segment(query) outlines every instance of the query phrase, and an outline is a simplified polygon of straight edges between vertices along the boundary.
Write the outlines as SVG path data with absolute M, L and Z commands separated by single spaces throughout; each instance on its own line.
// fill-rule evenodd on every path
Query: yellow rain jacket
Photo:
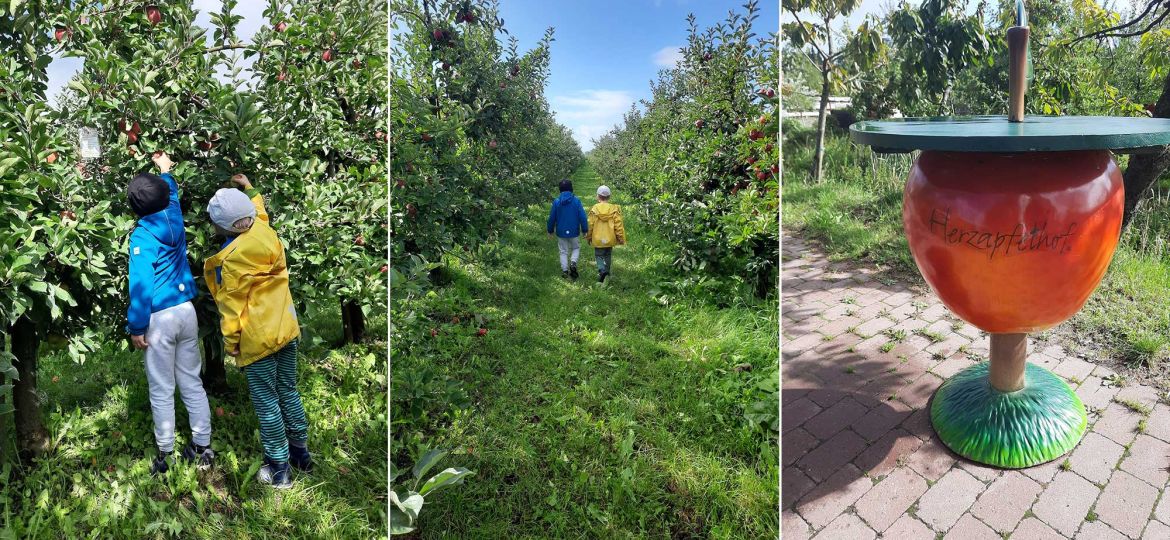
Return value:
M 237 366 L 241 368 L 276 352 L 300 335 L 299 325 L 289 286 L 289 277 L 283 245 L 270 225 L 261 194 L 254 189 L 246 191 L 256 208 L 257 215 L 251 228 L 238 236 L 204 264 L 204 278 L 221 314 L 221 328 L 227 352 L 238 347 Z
M 626 236 L 620 206 L 603 201 L 591 207 L 588 213 L 588 231 L 585 236 L 590 245 L 596 248 L 607 248 L 626 244 Z

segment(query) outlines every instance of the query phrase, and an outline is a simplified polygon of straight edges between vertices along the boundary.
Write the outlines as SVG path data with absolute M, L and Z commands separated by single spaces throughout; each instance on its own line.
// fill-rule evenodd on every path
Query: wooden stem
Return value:
M 1008 334 L 990 334 L 990 381 L 993 388 L 1002 392 L 1013 392 L 1024 388 L 1024 375 L 1027 352 L 1027 333 L 1012 333 Z
M 1014 122 L 1022 122 L 1024 118 L 1024 108 L 1027 79 L 1027 51 L 1030 28 L 1017 26 L 1007 29 L 1007 37 L 1009 53 L 1009 121 Z

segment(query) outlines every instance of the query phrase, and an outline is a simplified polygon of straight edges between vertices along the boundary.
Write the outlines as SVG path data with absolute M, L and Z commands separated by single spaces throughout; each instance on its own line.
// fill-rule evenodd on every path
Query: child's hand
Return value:
M 240 353 L 239 348 L 237 347 L 231 350 L 227 351 L 226 350 L 226 354 L 231 357 L 238 357 Z
M 173 166 L 173 162 L 164 151 L 157 151 L 152 154 L 151 159 L 156 166 L 157 166 L 161 173 L 169 173 Z
M 146 341 L 144 335 L 132 335 L 131 340 L 134 347 L 139 350 L 143 350 L 147 349 L 149 345 Z
M 231 177 L 231 181 L 236 184 L 245 189 L 251 189 L 252 186 L 249 180 L 245 175 L 241 174 L 236 174 Z

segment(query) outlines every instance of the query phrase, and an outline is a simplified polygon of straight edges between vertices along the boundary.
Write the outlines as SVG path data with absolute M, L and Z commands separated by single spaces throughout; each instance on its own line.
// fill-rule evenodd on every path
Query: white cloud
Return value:
M 679 46 L 668 46 L 659 50 L 651 56 L 655 64 L 660 67 L 672 68 L 684 58 Z
M 246 43 L 251 41 L 258 30 L 269 22 L 264 19 L 263 12 L 267 4 L 259 1 L 238 2 L 234 13 L 243 17 L 236 27 L 237 37 Z M 60 91 L 77 72 L 82 68 L 83 60 L 79 58 L 66 58 L 54 57 L 47 70 L 49 79 L 47 92 L 50 103 L 54 100 Z M 210 15 L 222 10 L 222 0 L 194 0 L 193 7 L 199 11 L 194 23 L 207 29 L 206 39 L 210 42 L 214 38 Z M 241 54 L 237 62 L 242 68 L 247 69 L 256 57 L 244 59 Z M 229 74 L 221 68 L 217 74 L 220 79 L 226 82 L 231 80 Z
M 592 148 L 591 139 L 602 135 L 622 120 L 622 116 L 629 110 L 630 106 L 635 100 L 630 92 L 619 90 L 583 90 L 564 96 L 553 96 L 550 101 L 558 121 L 571 129 L 575 138 L 582 148 L 587 151 Z

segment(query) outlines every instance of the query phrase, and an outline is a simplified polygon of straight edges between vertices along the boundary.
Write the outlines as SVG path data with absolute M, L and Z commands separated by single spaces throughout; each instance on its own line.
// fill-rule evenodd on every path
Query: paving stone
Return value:
M 966 471 L 985 483 L 991 482 L 1000 477 L 1005 470 L 967 460 L 958 460 L 956 465 Z
M 816 446 L 819 440 L 800 427 L 784 433 L 781 439 L 781 443 L 783 459 L 783 464 L 786 468 L 810 450 Z
M 822 335 L 810 332 L 794 339 L 786 342 L 781 346 L 784 353 L 794 358 L 814 349 L 824 341 Z
M 828 439 L 842 429 L 854 423 L 867 414 L 868 409 L 851 397 L 845 397 L 832 406 L 805 422 L 803 428 L 818 439 Z
M 1138 537 L 1148 521 L 1158 496 L 1158 490 L 1124 471 L 1117 471 L 1106 486 L 1094 509 L 1100 520 L 1120 532 L 1132 538 Z
M 1101 416 L 1094 424 L 1092 430 L 1099 433 L 1124 446 L 1129 444 L 1136 436 L 1137 426 L 1142 417 L 1139 413 L 1133 411 L 1121 404 L 1114 402 L 1107 406 Z
M 1061 471 L 1045 489 L 1032 509 L 1033 513 L 1048 525 L 1065 536 L 1071 536 L 1077 530 L 1100 493 L 1100 489 L 1072 471 Z
M 896 469 L 873 487 L 855 505 L 856 513 L 871 527 L 878 532 L 886 531 L 928 488 L 928 484 L 922 477 L 906 466 Z
M 955 456 L 951 453 L 936 439 L 925 440 L 923 445 L 906 460 L 906 464 L 925 478 L 931 481 L 937 481 L 951 470 L 956 461 Z
M 790 430 L 798 427 L 810 418 L 819 413 L 823 409 L 810 399 L 805 397 L 783 407 L 781 423 L 782 425 L 782 432 L 786 432 Z
M 1119 389 L 1111 386 L 1105 386 L 1101 378 L 1094 375 L 1086 378 L 1082 384 L 1076 388 L 1076 393 L 1080 398 L 1086 407 L 1102 409 L 1108 406 Z
M 1126 536 L 1114 530 L 1107 525 L 1100 521 L 1085 522 L 1076 536 L 1076 539 L 1095 540 L 1127 540 Z
M 834 436 L 803 456 L 797 463 L 811 478 L 817 481 L 823 480 L 834 474 L 843 465 L 849 462 L 866 448 L 867 444 L 859 435 L 848 430 L 839 432 Z
M 928 409 L 917 409 L 901 424 L 902 428 L 919 438 L 925 440 L 930 440 L 936 437 L 930 418 Z
M 811 535 L 811 531 L 808 524 L 796 513 L 785 510 L 782 514 L 781 527 L 781 533 L 783 538 L 787 540 L 807 540 Z
M 864 337 L 879 336 L 887 329 L 895 326 L 895 323 L 889 319 L 884 317 L 877 317 L 868 320 L 857 326 L 854 332 L 859 335 Z
M 997 479 L 981 494 L 970 511 L 994 530 L 1003 533 L 1012 532 L 1033 504 L 1042 488 L 1038 483 L 1017 471 L 1011 471 Z
M 833 388 L 823 386 L 819 389 L 810 391 L 808 395 L 809 399 L 822 408 L 826 408 L 831 406 L 841 399 L 845 397 L 845 393 Z
M 1159 489 L 1165 486 L 1170 477 L 1170 444 L 1144 434 L 1139 434 L 1129 448 L 1128 455 L 1121 462 L 1121 469 L 1130 473 L 1145 482 Z
M 1002 537 L 986 525 L 968 513 L 962 516 L 959 520 L 943 537 L 946 540 L 1002 540 Z
M 861 474 L 860 470 L 850 464 L 840 468 L 833 476 L 803 497 L 796 507 L 797 511 L 813 529 L 819 529 L 827 525 L 873 487 L 872 481 Z
M 1067 358 L 1055 367 L 1053 372 L 1067 379 L 1074 379 L 1078 381 L 1084 381 L 1093 371 L 1095 365 L 1078 358 Z
M 897 390 L 896 394 L 898 399 L 912 408 L 917 409 L 924 408 L 929 401 L 931 397 L 944 380 L 930 373 L 926 373 L 911 383 Z
M 845 316 L 826 323 L 816 330 L 823 335 L 832 336 L 840 336 L 849 333 L 853 329 L 860 325 L 862 321 L 861 319 L 853 316 Z
M 810 478 L 807 474 L 795 467 L 787 467 L 783 469 L 781 480 L 781 488 L 782 508 L 787 509 L 793 508 L 795 503 L 817 486 L 817 483 Z
M 1124 447 L 1106 437 L 1095 432 L 1088 432 L 1068 458 L 1072 470 L 1092 482 L 1099 484 L 1105 483 L 1110 477 L 1125 451 Z
M 1157 506 L 1156 506 L 1153 514 L 1154 518 L 1165 523 L 1170 522 L 1170 491 L 1166 491 L 1162 495 Z
M 1151 540 L 1158 539 L 1170 539 L 1170 526 L 1160 522 L 1151 520 L 1147 525 L 1142 535 L 1142 539 L 1147 539 Z
M 883 533 L 881 534 L 881 538 L 893 540 L 935 540 L 937 534 L 919 520 L 905 513 L 890 527 Z
M 916 516 L 933 529 L 940 532 L 950 529 L 971 506 L 975 501 L 977 496 L 984 488 L 984 484 L 968 473 L 957 468 L 951 470 L 934 484 L 919 500 Z
M 1164 404 L 1158 403 L 1153 409 L 1151 414 L 1147 419 L 1146 430 L 1146 434 L 1166 442 L 1170 442 L 1170 407 Z
M 862 522 L 860 518 L 853 514 L 842 514 L 812 538 L 815 540 L 858 540 L 875 539 L 877 536 L 875 532 Z
M 886 435 L 892 429 L 903 422 L 913 411 L 902 403 L 895 400 L 882 402 L 873 407 L 868 413 L 858 419 L 851 425 L 852 429 L 868 441 L 875 441 Z
M 1159 397 L 1156 389 L 1152 387 L 1143 385 L 1132 385 L 1120 389 L 1116 396 L 1116 400 L 1121 401 L 1129 401 L 1139 403 L 1149 409 L 1153 408 L 1158 401 Z
M 1012 540 L 1064 540 L 1069 537 L 1060 534 L 1044 523 L 1034 517 L 1031 517 L 1024 520 L 1011 536 Z
M 922 441 L 903 429 L 899 428 L 888 432 L 880 439 L 863 451 L 853 462 L 860 469 L 872 477 L 883 477 L 899 465 L 899 461 L 904 461 L 921 446 Z
M 965 354 L 956 352 L 932 367 L 930 372 L 944 379 L 951 377 L 974 364 Z
M 1056 460 L 1037 466 L 1021 469 L 1020 472 L 1042 484 L 1046 484 L 1052 481 L 1055 476 L 1060 470 L 1060 466 L 1064 460 Z

